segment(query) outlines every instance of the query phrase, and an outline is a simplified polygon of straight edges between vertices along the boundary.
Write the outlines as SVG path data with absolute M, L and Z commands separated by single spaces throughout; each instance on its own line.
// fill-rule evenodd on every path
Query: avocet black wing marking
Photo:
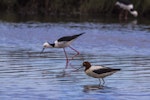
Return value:
M 109 73 L 107 72 L 119 71 L 121 69 L 115 69 L 107 68 L 103 68 L 101 69 L 93 70 L 94 73 L 98 74 Z

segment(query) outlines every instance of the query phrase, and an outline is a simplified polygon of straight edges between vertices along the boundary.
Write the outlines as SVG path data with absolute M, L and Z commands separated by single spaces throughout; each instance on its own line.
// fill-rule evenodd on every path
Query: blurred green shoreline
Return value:
M 116 0 L 0 0 L 0 18 L 14 17 L 15 19 L 16 15 L 18 17 L 23 17 L 30 16 L 34 17 L 38 16 L 45 17 L 49 16 L 53 17 L 57 16 L 58 17 L 67 17 L 69 18 L 73 16 L 78 18 L 91 17 L 98 17 L 98 16 L 106 18 L 115 17 L 115 18 L 118 17 L 119 10 L 118 9 L 115 5 Z M 139 12 L 139 18 L 149 18 L 150 16 L 150 0 L 131 0 L 131 1 L 134 5 L 135 9 Z

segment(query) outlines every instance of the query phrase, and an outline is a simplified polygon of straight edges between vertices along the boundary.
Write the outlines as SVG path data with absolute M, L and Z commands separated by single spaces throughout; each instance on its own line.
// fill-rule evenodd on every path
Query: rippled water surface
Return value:
M 25 22 L 27 23 L 0 22 L 0 37 L 1 35 L 0 44 L 0 100 L 78 100 L 76 99 L 83 100 L 150 100 L 150 33 L 150 25 L 127 23 L 112 23 L 90 22 L 65 22 L 49 23 Z M 72 47 L 76 48 L 81 54 L 74 59 L 70 61 L 68 68 L 69 69 L 65 69 L 66 62 L 65 60 L 65 56 L 62 49 L 46 49 L 44 53 L 40 54 L 42 48 L 42 44 L 46 41 L 52 42 L 59 38 L 62 36 L 77 34 L 82 32 L 87 33 L 80 37 L 72 43 Z M 105 79 L 105 84 L 103 87 L 99 87 L 99 83 L 98 79 L 91 78 L 85 74 L 83 69 L 76 71 L 71 67 L 77 68 L 81 67 L 83 61 L 88 61 L 95 65 L 103 65 L 108 67 L 117 68 L 121 68 L 122 70 L 106 78 Z M 66 47 L 67 54 L 71 58 L 75 52 Z

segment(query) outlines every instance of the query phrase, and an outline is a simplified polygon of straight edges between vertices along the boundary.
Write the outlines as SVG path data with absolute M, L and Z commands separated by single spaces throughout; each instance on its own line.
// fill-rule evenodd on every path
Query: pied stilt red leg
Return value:
M 65 48 L 63 48 L 66 58 L 66 67 L 65 68 L 69 67 L 68 66 L 69 60 L 67 54 L 65 50 Z
M 78 55 L 80 54 L 77 50 L 70 46 L 68 47 L 70 48 L 76 52 L 78 54 L 75 54 L 72 58 L 72 59 Z
M 66 58 L 66 65 L 65 69 L 68 68 L 69 64 L 69 60 L 67 54 L 65 50 L 65 48 L 63 48 Z M 70 66 L 73 68 L 74 68 L 71 64 Z
M 65 48 L 63 48 L 66 58 L 66 67 L 64 68 L 67 68 L 69 63 L 69 60 L 67 54 L 65 50 Z M 67 46 L 76 52 L 78 54 L 75 54 L 72 58 L 72 59 L 78 55 L 80 54 L 77 50 L 70 46 Z M 75 68 L 73 66 L 70 67 Z

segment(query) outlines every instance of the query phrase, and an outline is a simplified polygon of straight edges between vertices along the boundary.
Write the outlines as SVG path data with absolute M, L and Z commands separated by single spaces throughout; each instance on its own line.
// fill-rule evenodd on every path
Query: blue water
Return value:
M 22 22 L 18 23 L 12 22 L 8 22 L 0 21 L 0 37 L 1 35 L 0 44 L 0 99 L 3 100 L 78 100 L 131 100 L 150 100 L 150 86 L 149 88 L 150 79 L 150 28 L 149 30 L 150 25 L 140 24 L 136 24 L 131 22 L 125 23 L 121 23 L 85 22 L 49 22 L 45 23 L 35 22 Z M 44 54 L 40 54 L 42 48 L 42 44 L 47 41 L 52 42 L 61 37 L 64 36 L 82 33 L 83 32 L 87 33 L 80 37 L 72 43 L 72 47 L 76 48 L 81 54 L 73 60 L 71 60 L 69 64 L 68 69 L 64 69 L 66 64 L 65 60 L 65 56 L 62 49 L 46 49 Z M 74 71 L 73 67 L 77 68 L 81 67 L 83 61 L 88 61 L 92 63 L 92 65 L 103 65 L 108 67 L 117 68 L 121 68 L 122 70 L 106 78 L 104 87 L 99 87 L 99 83 L 98 79 L 91 78 L 84 73 L 84 68 L 78 71 Z M 74 54 L 75 52 L 68 48 L 66 48 L 67 53 L 70 59 Z

